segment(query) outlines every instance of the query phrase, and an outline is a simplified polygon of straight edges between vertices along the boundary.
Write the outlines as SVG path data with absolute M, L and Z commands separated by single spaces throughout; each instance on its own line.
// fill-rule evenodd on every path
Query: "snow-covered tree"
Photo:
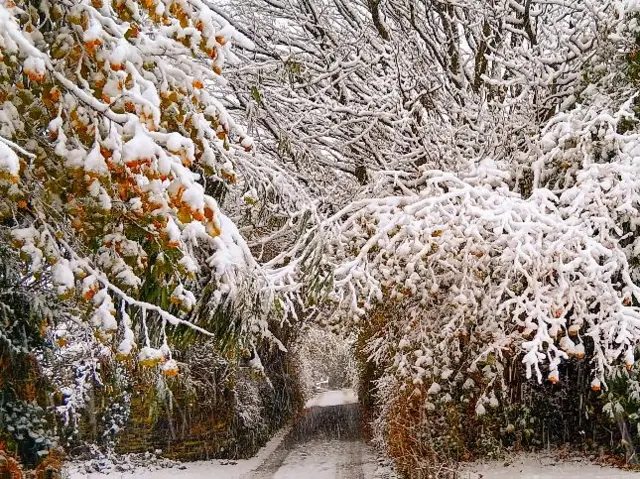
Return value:
M 635 1 L 580 0 L 400 1 L 304 0 L 180 0 L 21 2 L 0 2 L 0 215 L 3 231 L 23 257 L 23 281 L 67 301 L 69 319 L 87 320 L 97 333 L 96 341 L 123 359 L 136 354 L 142 365 L 160 365 L 169 378 L 177 373 L 165 325 L 183 326 L 199 334 L 272 336 L 267 325 L 274 313 L 294 327 L 309 317 L 361 335 L 360 358 L 376 368 L 380 434 L 389 414 L 421 427 L 450 410 L 470 410 L 474 421 L 481 421 L 500 405 L 510 407 L 513 378 L 529 383 L 562 384 L 568 364 L 583 364 L 591 390 L 612 394 L 611 382 L 626 377 L 633 388 L 640 320 L 638 198 L 638 8 Z M 255 344 L 249 340 L 243 353 L 260 370 Z M 63 345 L 76 326 L 57 329 L 55 338 Z
M 164 363 L 165 372 L 172 375 L 176 366 L 167 347 L 164 324 L 181 325 L 206 333 L 204 329 L 183 317 L 198 302 L 190 288 L 204 271 L 216 290 L 206 298 L 212 308 L 237 294 L 240 270 L 250 274 L 257 267 L 237 228 L 220 210 L 215 193 L 236 183 L 235 158 L 252 152 L 253 140 L 234 122 L 212 92 L 226 83 L 221 74 L 225 61 L 234 59 L 230 44 L 246 42 L 227 22 L 201 1 L 158 0 L 105 2 L 88 0 L 77 2 L 1 2 L 0 12 L 0 214 L 25 262 L 25 275 L 45 278 L 44 285 L 55 290 L 61 299 L 78 300 L 79 318 L 85 318 L 104 341 L 115 341 L 116 351 L 122 357 L 136 353 L 144 364 Z M 156 338 L 149 338 L 149 322 L 162 325 Z M 134 321 L 142 325 L 139 338 L 133 333 Z M 252 326 L 256 333 L 263 329 L 263 323 Z M 248 320 L 242 330 L 251 329 Z
M 413 173 L 420 166 L 456 171 L 479 159 L 510 160 L 560 105 L 569 106 L 575 99 L 577 84 L 603 33 L 600 19 L 612 14 L 611 2 L 568 2 L 558 5 L 534 1 L 457 2 L 453 5 L 430 1 L 366 2 L 316 0 L 300 2 L 245 0 L 212 2 L 217 10 L 254 42 L 253 48 L 239 50 L 244 65 L 231 71 L 233 90 L 238 100 L 231 105 L 249 113 L 249 123 L 261 140 L 261 146 L 302 182 L 303 187 L 322 198 L 325 211 L 350 200 L 359 183 L 369 183 L 376 174 L 395 175 L 396 188 L 402 188 L 402 173 Z
M 318 286 L 329 285 L 335 310 L 324 304 L 314 309 L 319 316 L 352 329 L 367 330 L 381 305 L 399 304 L 404 313 L 389 312 L 386 325 L 366 348 L 367 358 L 385 369 L 378 398 L 386 406 L 414 390 L 425 408 L 439 411 L 443 400 L 466 398 L 479 418 L 507 397 L 506 371 L 553 384 L 564 380 L 561 373 L 568 361 L 583 361 L 590 376 L 587 386 L 598 392 L 635 363 L 636 345 L 640 337 L 635 242 L 637 199 L 635 92 L 638 83 L 635 2 L 573 1 L 551 4 L 545 1 L 455 2 L 287 2 L 250 0 L 217 5 L 255 45 L 240 54 L 249 66 L 232 73 L 245 88 L 236 90 L 238 105 L 250 112 L 254 130 L 265 142 L 268 154 L 279 159 L 318 200 L 303 239 L 268 263 L 283 279 L 297 273 L 312 279 L 304 293 L 315 293 Z
M 466 155 L 472 162 L 448 171 L 433 171 L 426 164 L 418 173 L 396 172 L 380 183 L 379 193 L 368 191 L 327 219 L 315 232 L 329 262 L 324 275 L 332 279 L 336 321 L 344 325 L 346 319 L 369 336 L 363 355 L 380 369 L 375 395 L 380 409 L 378 433 L 391 449 L 403 443 L 397 435 L 401 426 L 422 454 L 455 449 L 446 442 L 464 422 L 465 411 L 472 410 L 480 422 L 500 405 L 505 412 L 518 400 L 519 374 L 550 385 L 572 379 L 562 376 L 570 364 L 582 364 L 590 379 L 578 387 L 607 392 L 620 376 L 629 381 L 626 400 L 635 396 L 636 347 L 640 339 L 637 276 L 637 130 L 634 69 L 637 28 L 634 4 L 614 6 L 605 1 L 539 8 L 536 27 L 521 41 L 503 43 L 484 59 L 502 67 L 481 76 L 486 92 L 476 95 L 469 74 L 449 79 L 446 87 L 456 91 L 456 82 L 465 84 L 456 102 L 464 106 L 465 114 L 448 118 L 463 132 L 476 132 L 459 143 L 450 135 L 444 147 Z M 445 16 L 472 28 L 475 22 L 464 23 L 456 5 Z M 624 417 L 616 412 L 625 444 L 630 444 Z M 556 53 L 566 57 L 558 64 L 549 61 Z M 607 404 L 607 411 L 621 410 L 616 402 Z M 397 448 L 391 453 L 413 463 Z M 478 112 L 474 120 L 465 116 L 471 111 Z M 428 432 L 435 425 L 445 433 Z M 505 13 L 495 18 L 512 22 Z M 444 108 L 452 113 L 452 102 Z

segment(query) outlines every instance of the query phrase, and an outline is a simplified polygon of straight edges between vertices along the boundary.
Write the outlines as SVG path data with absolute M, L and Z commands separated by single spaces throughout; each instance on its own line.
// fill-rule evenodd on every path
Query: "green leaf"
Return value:
M 252 96 L 255 101 L 261 106 L 264 106 L 263 100 L 261 94 L 259 90 L 255 85 L 253 88 L 252 86 Z

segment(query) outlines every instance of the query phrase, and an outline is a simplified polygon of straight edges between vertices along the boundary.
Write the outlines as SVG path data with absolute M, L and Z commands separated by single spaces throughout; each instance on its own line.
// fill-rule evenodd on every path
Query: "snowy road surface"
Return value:
M 66 475 L 71 479 L 299 479 L 392 479 L 391 473 L 385 468 L 379 466 L 372 450 L 361 441 L 357 398 L 351 390 L 327 392 L 307 402 L 307 413 L 295 427 L 283 431 L 275 437 L 252 459 L 235 461 L 200 461 L 171 468 L 157 469 L 151 464 L 146 468 L 137 467 L 126 471 L 122 470 L 123 463 L 115 464 L 110 473 L 87 472 L 89 464 L 75 464 Z M 507 461 L 469 464 L 461 468 L 458 479 L 640 479 L 640 473 L 599 466 L 580 461 L 558 460 L 550 454 L 521 454 Z
M 359 401 L 356 394 L 352 389 L 345 389 L 341 390 L 327 391 L 308 400 L 305 405 L 306 408 L 321 407 L 355 404 Z
M 350 479 L 367 479 L 376 477 L 377 464 L 375 458 L 369 448 L 359 441 L 348 441 L 320 439 L 313 439 L 297 445 L 288 450 L 285 457 L 275 469 L 271 467 L 263 467 L 251 474 L 246 478 L 267 479 L 299 479 L 303 478 L 316 479 L 333 479 L 337 478 Z
M 316 397 L 306 403 L 307 412 L 278 449 L 256 470 L 245 477 L 259 479 L 366 479 L 384 476 L 382 471 L 377 471 L 377 460 L 370 448 L 362 442 L 359 411 L 356 395 L 351 391 L 332 391 Z
M 350 390 L 325 392 L 306 403 L 307 412 L 301 421 L 291 429 L 282 432 L 270 442 L 253 459 L 233 461 L 227 464 L 222 461 L 200 461 L 183 465 L 178 468 L 154 469 L 143 470 L 139 467 L 130 471 L 120 471 L 114 470 L 107 475 L 96 472 L 87 472 L 85 465 L 77 464 L 69 473 L 69 479 L 134 479 L 138 478 L 169 479 L 387 479 L 388 475 L 386 469 L 378 467 L 374 453 L 361 439 L 357 396 Z

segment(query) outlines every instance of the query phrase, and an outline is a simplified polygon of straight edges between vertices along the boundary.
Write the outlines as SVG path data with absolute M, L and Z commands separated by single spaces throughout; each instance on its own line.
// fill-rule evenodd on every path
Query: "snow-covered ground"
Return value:
M 395 477 L 389 466 L 376 459 L 375 452 L 361 440 L 347 440 L 323 436 L 310 438 L 291 444 L 284 439 L 291 429 L 284 429 L 271 440 L 255 457 L 248 460 L 228 461 L 202 461 L 182 464 L 150 458 L 147 463 L 139 457 L 130 460 L 125 456 L 110 461 L 104 473 L 93 471 L 96 461 L 68 465 L 65 477 L 71 479 L 141 479 L 145 478 L 162 479 L 348 479 L 356 478 L 373 479 L 390 479 Z M 465 465 L 459 470 L 458 479 L 640 479 L 640 473 L 595 465 L 583 459 L 560 457 L 552 453 L 514 455 L 505 460 L 473 463 Z M 357 403 L 357 396 L 353 390 L 346 389 L 338 391 L 327 391 L 307 401 L 306 408 L 330 407 Z M 320 415 L 320 422 L 326 422 L 325 413 L 332 415 L 330 410 L 312 409 L 306 418 Z
M 306 408 L 317 407 L 327 407 L 339 405 L 353 404 L 357 403 L 358 399 L 354 390 L 350 389 L 342 389 L 344 390 L 327 391 L 316 396 L 308 400 L 305 405 Z
M 367 479 L 384 479 L 394 477 L 388 468 L 378 464 L 371 450 L 362 443 L 354 442 L 312 440 L 298 445 L 290 451 L 277 471 L 264 474 L 259 470 L 264 461 L 272 454 L 282 441 L 285 433 L 280 433 L 252 459 L 235 461 L 225 465 L 223 461 L 202 461 L 185 464 L 177 467 L 160 469 L 138 467 L 132 471 L 124 472 L 113 471 L 107 474 L 82 472 L 77 464 L 67 471 L 69 479 L 105 479 L 109 478 L 130 479 L 248 479 L 253 478 L 268 479 L 343 479 L 353 477 L 363 477 Z M 464 467 L 458 475 L 458 479 L 640 479 L 640 472 L 626 471 L 610 467 L 604 467 L 583 461 L 557 460 L 545 454 L 527 454 L 513 457 L 505 461 L 495 461 L 483 463 L 474 463 Z M 361 469 L 363 475 L 351 474 L 352 469 Z
M 256 471 L 278 448 L 289 431 L 288 427 L 279 433 L 254 457 L 248 460 L 228 461 L 200 461 L 182 464 L 178 463 L 172 467 L 165 467 L 172 462 L 155 461 L 151 457 L 146 467 L 142 467 L 140 459 L 129 461 L 126 456 L 111 460 L 105 459 L 101 461 L 101 469 L 105 472 L 97 472 L 93 466 L 97 461 L 69 464 L 66 472 L 68 479 L 105 479 L 105 477 L 127 479 L 152 477 L 158 479 L 239 479 L 260 476 Z M 275 477 L 282 478 L 289 477 L 320 478 L 341 477 L 332 475 L 336 468 L 344 468 L 346 463 L 345 447 L 338 447 L 339 441 L 325 442 L 326 447 L 340 452 L 340 455 L 328 456 L 321 449 L 305 451 L 299 447 L 294 448 L 285 460 L 283 472 L 278 472 Z M 358 403 L 355 391 L 349 389 L 334 391 L 327 391 L 312 398 L 306 403 L 305 407 L 326 407 Z M 368 450 L 363 453 L 366 457 L 366 462 L 372 459 Z M 299 471 L 308 469 L 309 473 L 299 475 Z M 368 478 L 374 476 L 364 475 Z M 320 456 L 316 457 L 317 452 Z
M 278 447 L 289 431 L 287 427 L 281 431 L 262 448 L 255 457 L 247 460 L 228 461 L 222 460 L 199 461 L 181 464 L 168 468 L 156 468 L 152 461 L 148 467 L 131 466 L 131 470 L 125 471 L 121 470 L 123 466 L 128 467 L 126 463 L 126 456 L 116 463 L 107 474 L 100 472 L 87 472 L 88 463 L 73 463 L 68 466 L 65 477 L 72 479 L 104 479 L 108 478 L 129 479 L 142 479 L 146 478 L 161 479 L 238 479 L 252 477 L 252 472 L 259 468 L 262 464 Z
M 358 478 L 375 479 L 387 479 L 389 471 L 378 465 L 373 451 L 361 441 L 346 441 L 315 439 L 297 445 L 289 453 L 284 461 L 274 473 L 258 477 L 266 479 L 307 479 L 354 479 Z
M 640 472 L 627 471 L 611 467 L 596 465 L 581 459 L 560 459 L 550 454 L 541 453 L 539 454 L 524 454 L 513 456 L 506 460 L 481 463 L 473 463 L 463 468 L 458 479 L 594 479 L 640 479 Z

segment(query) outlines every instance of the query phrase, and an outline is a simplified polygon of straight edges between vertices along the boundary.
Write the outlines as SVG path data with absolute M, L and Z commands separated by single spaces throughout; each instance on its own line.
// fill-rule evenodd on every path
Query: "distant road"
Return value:
M 281 444 L 256 471 L 246 476 L 246 478 L 265 479 L 373 479 L 376 475 L 376 459 L 369 447 L 362 440 L 359 409 L 354 393 L 349 391 L 329 391 L 307 402 L 306 413 Z

